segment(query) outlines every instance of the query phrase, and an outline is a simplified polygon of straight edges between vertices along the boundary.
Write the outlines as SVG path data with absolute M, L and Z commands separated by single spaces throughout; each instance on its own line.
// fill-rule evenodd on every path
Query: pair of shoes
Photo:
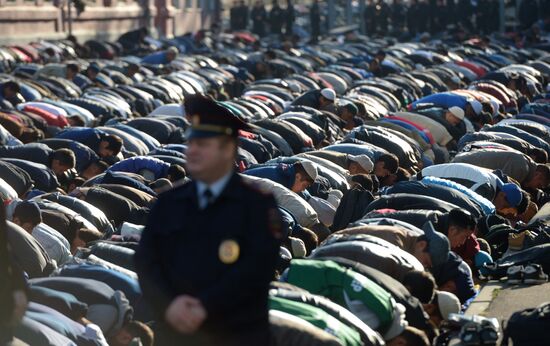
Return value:
M 507 280 L 508 284 L 512 284 L 513 285 L 522 283 L 523 279 L 523 275 L 524 267 L 521 265 L 516 265 L 518 266 L 513 266 L 508 268 L 507 271 Z
M 508 281 L 509 284 L 518 284 L 523 283 L 531 285 L 546 283 L 548 280 L 548 275 L 544 273 L 541 266 L 537 264 L 530 264 L 525 267 L 521 265 L 509 267 L 507 271 Z
M 483 265 L 484 271 L 485 269 L 486 275 L 484 276 L 494 279 L 499 279 L 503 277 L 507 276 L 507 270 L 514 265 L 512 263 L 508 262 L 504 263 L 486 263 Z

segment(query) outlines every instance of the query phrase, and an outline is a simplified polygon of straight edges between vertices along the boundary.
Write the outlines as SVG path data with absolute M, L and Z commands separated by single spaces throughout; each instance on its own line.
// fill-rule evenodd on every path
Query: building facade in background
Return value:
M 93 38 L 100 39 L 115 39 L 122 33 L 144 26 L 148 27 L 163 37 L 175 36 L 209 27 L 220 8 L 216 5 L 217 0 L 84 0 L 85 10 L 78 15 L 75 6 L 71 5 L 70 14 L 67 0 L 0 0 L 0 43 L 26 42 L 42 39 L 52 39 L 65 38 L 71 31 L 80 41 Z

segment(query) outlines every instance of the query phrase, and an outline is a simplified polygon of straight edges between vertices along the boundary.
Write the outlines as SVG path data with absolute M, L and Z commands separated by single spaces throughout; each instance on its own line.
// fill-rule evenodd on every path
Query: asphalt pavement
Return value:
M 486 317 L 493 317 L 498 319 L 502 328 L 513 313 L 524 309 L 537 307 L 546 302 L 550 302 L 550 283 L 532 286 L 528 285 L 509 285 L 505 282 L 494 281 L 490 281 L 482 287 L 479 295 L 469 307 L 465 314 L 468 315 L 480 315 Z

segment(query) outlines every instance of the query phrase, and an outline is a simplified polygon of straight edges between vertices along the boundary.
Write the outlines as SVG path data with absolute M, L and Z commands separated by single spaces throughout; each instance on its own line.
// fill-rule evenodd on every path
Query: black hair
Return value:
M 21 134 L 19 138 L 24 144 L 28 143 L 35 142 L 44 138 L 44 132 L 41 130 L 33 128 L 25 128 Z
M 370 176 L 366 174 L 356 174 L 351 177 L 352 182 L 358 183 L 362 188 L 368 191 L 373 192 L 373 182 Z
M 85 122 L 83 118 L 81 116 L 77 115 L 72 115 L 67 118 L 71 120 L 72 120 L 74 124 L 73 126 L 85 127 Z
M 71 167 L 69 168 L 74 168 L 74 167 L 76 163 L 76 158 L 74 152 L 71 150 L 66 148 L 62 148 L 54 151 L 52 157 L 51 156 L 52 161 L 55 160 L 59 161 L 60 165 Z
M 185 169 L 181 166 L 177 164 L 172 164 L 168 170 L 166 175 L 170 177 L 170 181 L 173 182 L 186 178 L 186 173 Z
M 531 200 L 530 194 L 523 190 L 521 190 L 522 197 L 521 201 L 516 207 L 518 214 L 523 214 L 527 209 Z
M 548 160 L 548 155 L 546 151 L 542 149 L 534 147 L 533 148 L 529 150 L 528 155 L 534 157 L 534 162 L 541 164 L 545 164 Z
M 493 111 L 493 107 L 491 103 L 492 102 L 483 101 L 482 103 L 481 101 L 482 107 L 483 112 L 486 112 L 492 114 L 494 110 Z
M 425 332 L 419 329 L 409 326 L 407 326 L 399 336 L 405 339 L 407 346 L 430 346 L 429 340 Z
M 550 168 L 547 166 L 543 164 L 538 164 L 536 167 L 536 172 L 541 173 L 544 175 L 546 180 L 550 180 Z
M 380 161 L 384 163 L 384 168 L 390 171 L 390 174 L 394 174 L 397 172 L 399 165 L 399 161 L 397 157 L 395 155 L 391 154 L 382 154 L 377 160 L 377 162 L 381 162 Z
M 94 160 L 96 161 L 92 161 L 84 170 L 85 170 L 94 165 L 102 172 L 106 171 L 109 167 L 109 166 L 105 161 L 99 160 Z
M 18 93 L 21 91 L 20 86 L 17 82 L 13 81 L 8 81 L 3 84 L 3 90 L 10 89 L 15 92 Z
M 119 136 L 110 134 L 107 134 L 101 138 L 101 141 L 106 141 L 108 144 L 107 149 L 114 151 L 114 155 L 117 155 L 120 151 L 122 149 L 123 141 Z
M 310 255 L 313 250 L 318 246 L 319 240 L 317 235 L 312 231 L 306 228 L 299 226 L 299 228 L 297 228 L 293 229 L 292 233 L 292 237 L 294 237 L 302 240 L 304 243 L 306 250 L 306 255 Z
M 77 64 L 71 63 L 69 64 L 67 64 L 67 70 L 69 70 L 76 74 L 80 72 L 80 68 Z
M 267 50 L 264 54 L 264 56 L 268 58 L 269 59 L 275 59 L 277 57 L 275 51 L 271 50 Z
M 448 220 L 449 226 L 455 226 L 460 228 L 469 229 L 475 229 L 477 222 L 476 218 L 470 213 L 462 209 L 456 208 L 451 210 L 448 214 Z
M 76 187 L 74 188 L 82 186 L 85 182 L 85 180 L 81 177 L 74 177 L 69 183 L 69 185 L 73 185 Z
M 416 297 L 421 303 L 427 304 L 432 301 L 434 294 L 435 294 L 436 284 L 435 280 L 431 273 L 425 271 L 411 270 L 404 275 L 402 284 L 408 289 L 412 296 Z
M 401 167 L 400 166 L 397 170 L 396 174 L 395 172 L 396 178 L 395 182 L 408 181 L 410 180 L 411 176 L 411 174 L 405 169 Z
M 479 116 L 479 122 L 482 124 L 491 124 L 492 122 L 492 114 L 488 112 L 482 111 L 480 115 Z
M 17 218 L 23 223 L 30 223 L 33 225 L 37 225 L 42 222 L 42 218 L 40 210 L 36 204 L 31 202 L 20 202 L 16 207 L 13 214 L 13 218 Z

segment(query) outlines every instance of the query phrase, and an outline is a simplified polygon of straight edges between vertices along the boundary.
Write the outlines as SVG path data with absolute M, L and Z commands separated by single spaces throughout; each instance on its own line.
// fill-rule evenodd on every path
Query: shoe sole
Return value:
M 509 283 L 507 284 L 519 284 L 523 281 L 520 279 L 516 279 L 510 280 L 510 278 L 507 282 Z

